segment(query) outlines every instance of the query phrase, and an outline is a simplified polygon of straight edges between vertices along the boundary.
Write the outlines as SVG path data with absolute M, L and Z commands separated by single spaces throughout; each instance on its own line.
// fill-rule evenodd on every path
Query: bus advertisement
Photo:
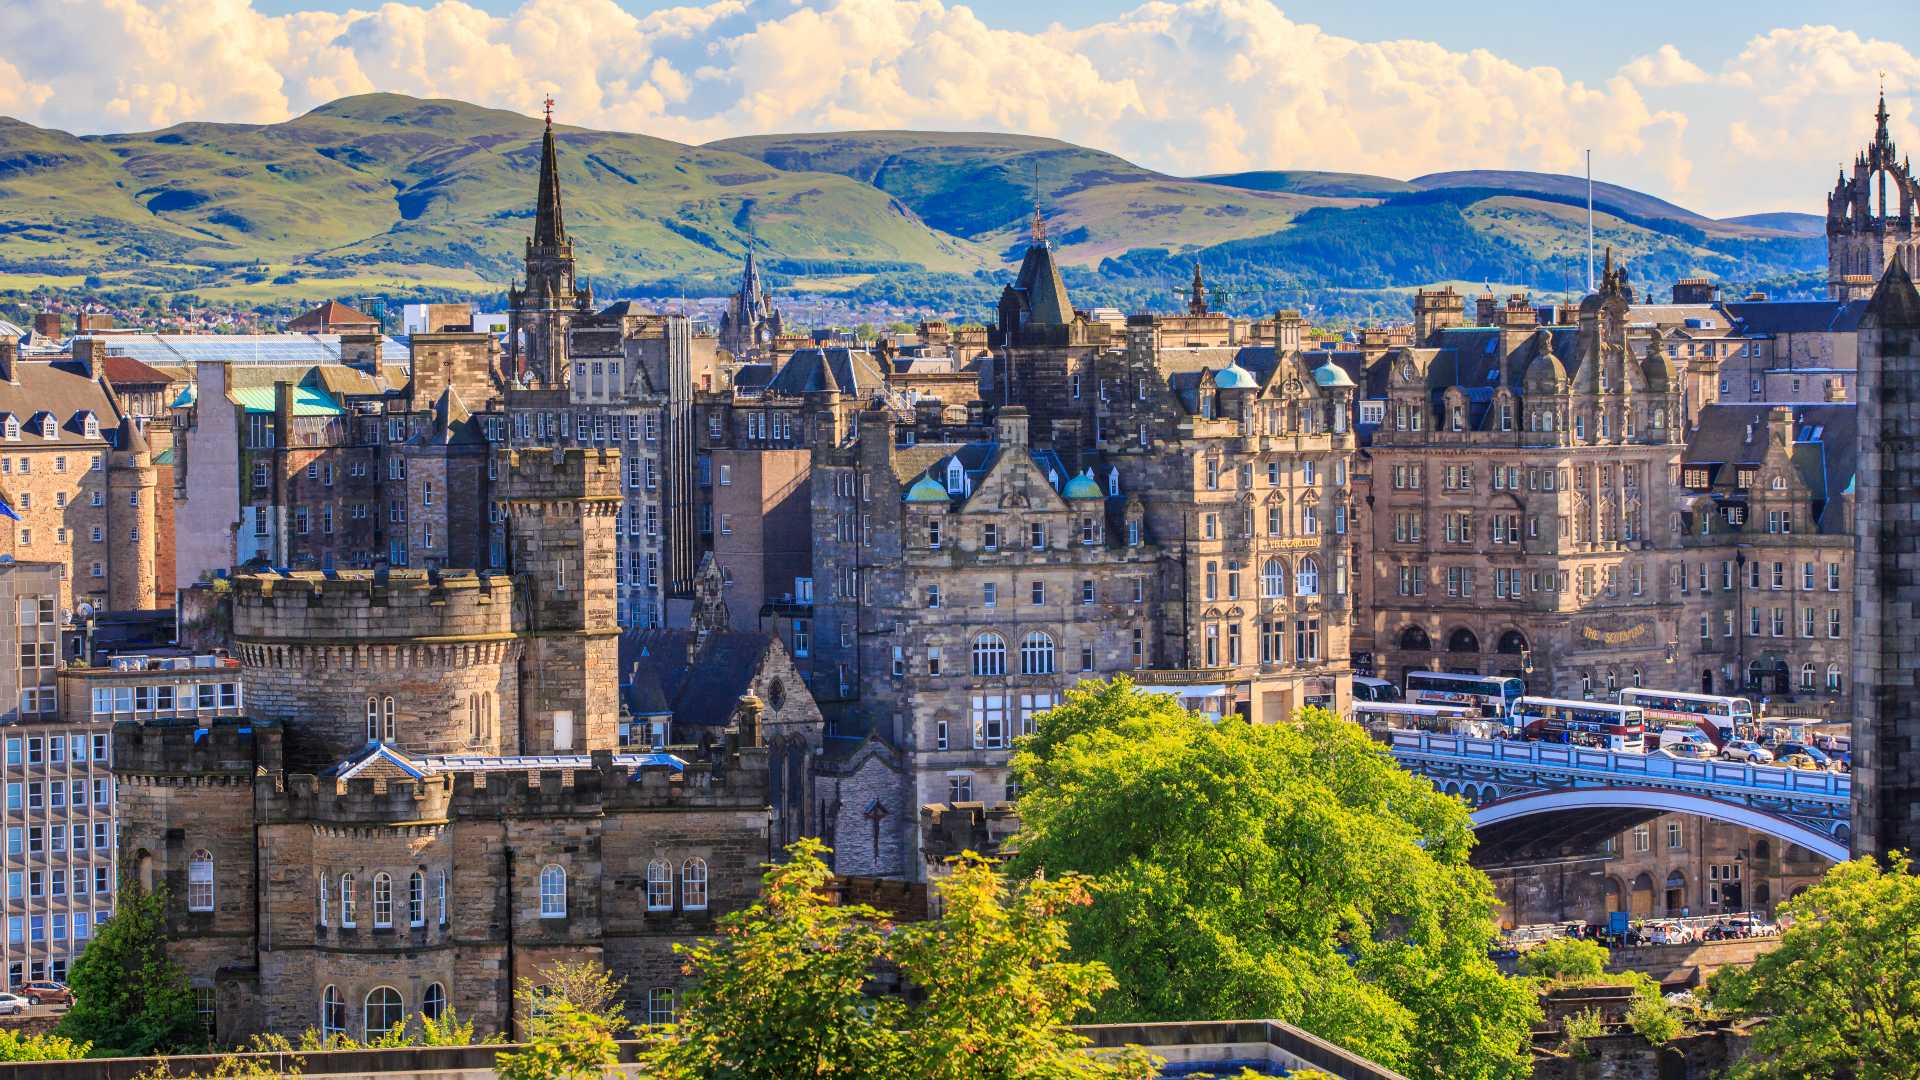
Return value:
M 1408 672 L 1405 681 L 1405 701 L 1415 704 L 1442 705 L 1460 705 L 1478 709 L 1481 715 L 1492 718 L 1505 718 L 1514 702 L 1526 692 L 1522 679 L 1508 676 L 1488 676 L 1428 671 Z
M 1754 723 L 1754 713 L 1750 699 L 1679 691 L 1627 688 L 1617 694 L 1619 704 L 1641 708 L 1651 728 L 1657 733 L 1661 728 L 1691 726 L 1697 728 L 1720 750 L 1731 739 L 1748 735 Z
M 1535 697 L 1521 697 L 1514 705 L 1508 725 L 1520 738 L 1635 754 L 1645 753 L 1643 711 L 1635 706 Z

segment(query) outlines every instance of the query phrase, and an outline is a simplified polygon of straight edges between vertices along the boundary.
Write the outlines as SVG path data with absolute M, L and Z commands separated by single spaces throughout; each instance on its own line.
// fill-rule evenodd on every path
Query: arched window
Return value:
M 1643 676 L 1641 668 L 1636 665 L 1631 668 L 1630 674 L 1632 686 L 1640 688 L 1643 684 Z
M 1831 663 L 1827 666 L 1825 683 L 1827 691 L 1838 692 L 1842 689 L 1842 669 L 1838 663 Z
M 1618 688 L 1618 675 L 1617 671 L 1613 669 L 1609 669 L 1605 674 L 1606 687 L 1607 693 L 1614 693 Z
M 330 1038 L 347 1035 L 347 1017 L 345 1001 L 335 985 L 327 985 L 323 992 L 320 1014 L 320 1028 L 323 1038 Z
M 666 911 L 671 909 L 673 893 L 672 870 L 670 863 L 664 859 L 655 859 L 648 863 L 646 904 L 649 911 Z
M 989 632 L 982 634 L 975 639 L 972 646 L 972 671 L 975 676 L 996 676 L 1006 674 L 1006 641 L 996 633 Z
M 1447 640 L 1447 651 L 1457 653 L 1478 653 L 1480 649 L 1476 634 L 1469 628 L 1462 627 L 1452 631 Z
M 1417 626 L 1410 626 L 1403 630 L 1399 638 L 1399 648 L 1408 651 L 1431 651 L 1431 640 L 1424 628 Z
M 323 874 L 318 880 L 318 924 L 322 926 L 330 925 L 330 878 Z
M 192 852 L 188 867 L 187 906 L 189 911 L 210 912 L 214 907 L 214 886 L 213 859 L 211 853 L 203 848 Z
M 390 695 L 384 698 L 382 705 L 382 739 L 389 741 L 394 740 L 395 730 L 396 706 L 394 697 Z
M 437 982 L 427 985 L 422 1000 L 422 1015 L 429 1020 L 438 1020 L 445 1014 L 447 1003 L 447 995 L 443 984 Z
M 1277 598 L 1286 596 L 1286 568 L 1284 562 L 1277 558 L 1268 558 L 1263 565 L 1261 584 L 1261 596 L 1268 598 Z
M 685 860 L 682 870 L 682 907 L 686 910 L 705 910 L 708 902 L 708 872 L 706 860 L 695 857 Z
M 1021 670 L 1024 675 L 1050 674 L 1054 672 L 1054 641 L 1047 633 L 1035 631 L 1026 635 L 1021 644 Z
M 1317 561 L 1311 556 L 1305 556 L 1300 561 L 1295 580 L 1297 594 L 1304 597 L 1318 595 L 1318 570 Z
M 370 991 L 365 999 L 364 1018 L 364 1038 L 368 1041 L 377 1040 L 403 1024 L 405 1020 L 403 1002 L 398 990 L 382 986 Z
M 1753 852 L 1755 862 L 1764 862 L 1770 858 L 1770 842 L 1764 837 L 1760 837 L 1755 840 Z
M 413 927 L 421 927 L 425 925 L 426 917 L 426 887 L 424 874 L 416 869 L 409 877 L 408 907 L 409 925 Z
M 557 864 L 549 864 L 541 870 L 539 880 L 539 891 L 540 913 L 542 918 L 563 918 L 567 913 L 566 871 Z
M 376 697 L 368 696 L 366 703 L 366 735 L 368 742 L 377 742 L 381 736 L 381 728 L 380 719 L 381 715 L 379 702 Z
M 391 876 L 384 872 L 378 872 L 372 881 L 373 924 L 375 928 L 391 928 L 393 919 L 393 885 Z
M 1517 630 L 1508 630 L 1502 634 L 1497 644 L 1497 650 L 1500 654 L 1511 655 L 1517 655 L 1527 650 L 1527 640 L 1523 633 Z
M 342 873 L 340 878 L 339 897 L 341 912 L 341 926 L 347 928 L 357 927 L 357 917 L 354 874 L 350 873 Z
M 674 999 L 674 992 L 671 988 L 657 987 L 649 990 L 648 999 L 648 1023 L 652 1025 L 661 1025 L 672 1024 L 675 1018 Z
M 957 457 L 950 459 L 946 472 L 946 488 L 949 494 L 957 495 L 963 493 L 965 484 L 965 473 L 964 468 Z
M 449 872 L 443 869 L 437 872 L 435 889 L 436 897 L 437 921 L 442 926 L 446 926 L 448 922 L 448 910 Z
M 482 739 L 482 696 L 477 693 L 469 695 L 469 739 L 470 743 L 478 744 Z

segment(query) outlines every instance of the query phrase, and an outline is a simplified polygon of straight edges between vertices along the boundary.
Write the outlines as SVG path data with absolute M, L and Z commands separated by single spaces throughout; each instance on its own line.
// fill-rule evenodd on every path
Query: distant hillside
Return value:
M 1358 174 L 1279 169 L 1191 179 L 1164 175 L 1097 149 L 1013 134 L 877 131 L 751 136 L 695 147 L 640 135 L 561 127 L 559 137 L 567 222 L 587 278 L 602 296 L 653 288 L 709 296 L 730 286 L 753 229 L 776 287 L 984 317 L 1027 242 L 1036 200 L 1078 303 L 1166 308 L 1200 262 L 1218 307 L 1244 313 L 1311 304 L 1320 316 L 1404 317 L 1406 290 L 1443 279 L 1562 294 L 1585 283 L 1585 182 L 1579 177 L 1497 171 L 1438 173 L 1408 181 Z M 343 99 L 279 125 L 187 124 L 156 132 L 79 138 L 0 117 L 0 288 L 149 289 L 244 303 L 364 295 L 498 294 L 517 274 L 534 203 L 540 121 L 463 103 L 378 94 Z M 1618 185 L 1597 184 L 1598 240 L 1619 252 L 1637 283 L 1659 295 L 1677 277 L 1702 275 L 1780 296 L 1816 293 L 1824 262 L 1818 217 L 1775 213 L 1720 221 Z

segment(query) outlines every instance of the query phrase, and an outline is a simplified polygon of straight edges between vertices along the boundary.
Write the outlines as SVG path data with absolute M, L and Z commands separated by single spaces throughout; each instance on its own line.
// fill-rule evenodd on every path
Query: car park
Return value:
M 1745 739 L 1735 739 L 1728 742 L 1721 752 L 1722 756 L 1729 760 L 1754 764 L 1767 764 L 1773 762 L 1774 756 L 1772 752 L 1754 741 Z

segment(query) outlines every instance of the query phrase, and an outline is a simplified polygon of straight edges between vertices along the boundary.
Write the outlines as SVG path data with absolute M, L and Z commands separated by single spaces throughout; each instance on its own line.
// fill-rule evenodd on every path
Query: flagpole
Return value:
M 1587 238 L 1587 291 L 1590 295 L 1595 291 L 1594 272 L 1594 210 L 1592 168 L 1592 152 L 1589 147 L 1586 151 L 1586 178 L 1588 221 Z

